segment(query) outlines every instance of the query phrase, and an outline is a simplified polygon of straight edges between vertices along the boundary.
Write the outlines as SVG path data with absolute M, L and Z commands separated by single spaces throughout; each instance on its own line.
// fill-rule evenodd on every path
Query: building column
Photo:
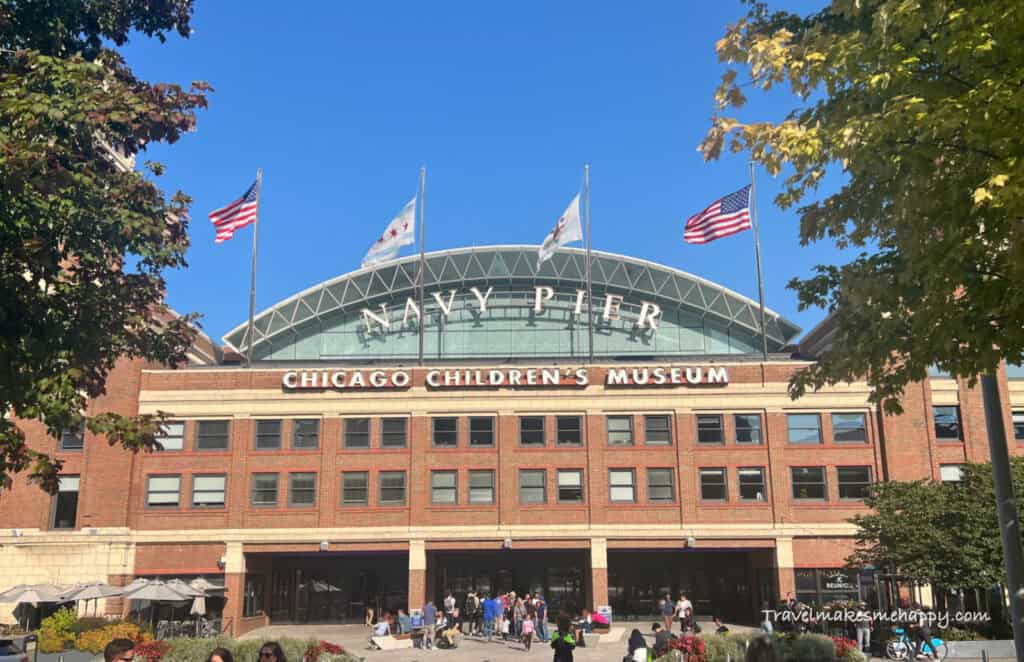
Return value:
M 408 577 L 408 609 L 419 609 L 426 603 L 426 577 L 427 563 L 425 545 L 424 540 L 411 540 L 409 544 Z
M 592 538 L 590 542 L 590 581 L 591 589 L 590 594 L 591 602 L 589 607 L 595 609 L 600 606 L 608 604 L 608 585 L 607 572 L 608 568 L 607 557 L 607 538 Z
M 241 626 L 243 615 L 246 562 L 242 543 L 231 542 L 226 543 L 224 583 L 226 588 L 225 594 L 226 598 L 223 617 L 229 633 L 233 636 L 238 636 L 242 633 Z
M 775 565 L 777 576 L 777 584 L 779 592 L 779 598 L 784 598 L 788 592 L 795 592 L 795 578 L 793 548 L 793 537 L 780 537 L 776 538 L 775 549 Z

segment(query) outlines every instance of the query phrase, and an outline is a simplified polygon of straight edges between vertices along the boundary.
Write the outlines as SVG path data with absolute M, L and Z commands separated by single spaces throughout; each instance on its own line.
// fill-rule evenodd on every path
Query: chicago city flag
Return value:
M 545 238 L 539 250 L 538 259 L 538 267 L 553 255 L 556 249 L 569 243 L 582 240 L 583 236 L 580 215 L 580 195 L 577 194 L 556 223 L 555 227 Z
M 688 219 L 684 232 L 684 239 L 687 243 L 704 244 L 719 238 L 729 236 L 751 228 L 750 205 L 750 186 L 748 185 L 739 190 L 715 201 L 702 211 Z
M 374 264 L 394 259 L 397 255 L 401 246 L 415 244 L 415 218 L 416 198 L 414 196 L 390 222 L 384 232 L 371 247 L 363 259 L 362 266 L 366 267 Z

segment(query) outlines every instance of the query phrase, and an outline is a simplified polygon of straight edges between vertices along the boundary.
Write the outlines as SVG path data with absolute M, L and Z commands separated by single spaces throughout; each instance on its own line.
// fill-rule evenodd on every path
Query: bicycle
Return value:
M 905 660 L 909 662 L 913 662 L 918 654 L 924 654 L 922 650 L 918 652 L 916 644 L 909 636 L 905 628 L 894 627 L 893 631 L 898 637 L 890 640 L 886 643 L 885 654 L 889 660 Z M 948 654 L 948 647 L 942 639 L 933 636 L 930 640 L 931 647 L 936 660 L 940 662 L 944 660 Z

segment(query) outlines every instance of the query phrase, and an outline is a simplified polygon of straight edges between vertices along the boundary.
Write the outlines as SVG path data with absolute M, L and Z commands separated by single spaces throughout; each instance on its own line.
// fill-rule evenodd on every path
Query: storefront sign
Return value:
M 847 573 L 843 571 L 827 572 L 823 576 L 823 589 L 827 591 L 858 591 L 857 585 L 851 581 Z

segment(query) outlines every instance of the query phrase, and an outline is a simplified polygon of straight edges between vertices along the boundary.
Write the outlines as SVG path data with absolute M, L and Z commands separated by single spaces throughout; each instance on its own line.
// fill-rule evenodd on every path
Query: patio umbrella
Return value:
M 31 585 L 18 585 L 0 594 L 0 603 L 10 603 L 17 604 L 30 603 L 34 604 L 47 603 L 57 603 L 63 601 L 61 594 L 65 587 L 49 584 L 35 584 Z
M 198 577 L 189 582 L 189 586 L 194 589 L 206 593 L 213 591 L 221 591 L 225 590 L 225 586 L 221 585 L 216 585 L 202 577 Z
M 184 601 L 193 596 L 183 594 L 165 582 L 158 580 L 137 580 L 125 588 L 123 597 L 133 600 L 147 600 L 151 602 L 177 602 Z M 151 609 L 151 624 L 155 619 L 155 615 Z
M 180 579 L 174 578 L 166 582 L 167 587 L 187 597 L 200 597 L 205 595 L 204 591 L 194 588 Z
M 91 582 L 73 586 L 70 590 L 61 596 L 63 600 L 84 601 L 94 601 L 94 614 L 99 599 L 110 597 L 117 597 L 123 595 L 125 588 L 123 587 L 112 586 L 102 582 Z

